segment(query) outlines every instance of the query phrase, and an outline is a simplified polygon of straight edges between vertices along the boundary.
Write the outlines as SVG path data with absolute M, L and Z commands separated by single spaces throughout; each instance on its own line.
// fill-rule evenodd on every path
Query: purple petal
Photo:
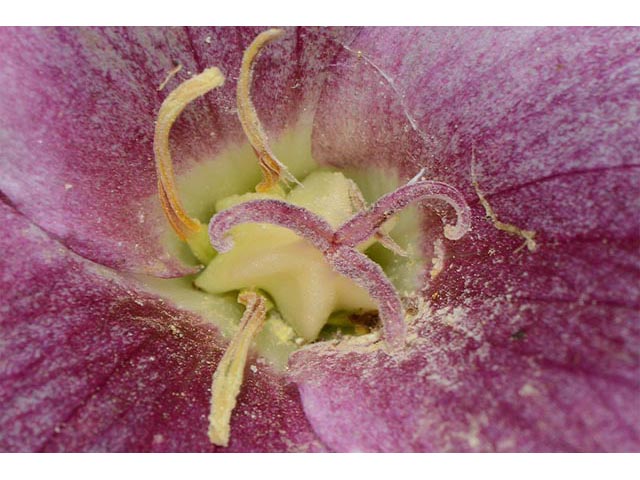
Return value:
M 0 202 L 0 217 L 6 233 L 0 241 L 4 253 L 1 260 L 0 299 L 3 306 L 0 315 L 0 403 L 0 451 L 214 451 L 207 437 L 210 383 L 215 366 L 222 355 L 225 344 L 210 326 L 193 314 L 177 310 L 162 300 L 143 293 L 136 284 L 74 255 L 4 204 Z M 283 377 L 253 357 L 248 361 L 258 369 L 247 369 L 245 380 L 231 423 L 232 435 L 229 451 L 279 451 L 323 449 L 305 419 L 296 389 L 286 383 Z
M 473 233 L 447 246 L 444 271 L 432 281 L 425 279 L 424 302 L 407 336 L 414 339 L 402 358 L 389 358 L 381 352 L 318 345 L 298 351 L 291 359 L 292 377 L 299 386 L 307 416 L 324 442 L 336 450 L 534 451 L 637 451 L 640 447 L 640 286 L 639 164 L 640 34 L 639 29 L 375 29 L 364 31 L 349 48 L 362 52 L 361 58 L 347 51 L 336 60 L 337 72 L 325 92 L 314 133 L 316 158 L 334 164 L 396 166 L 408 176 L 425 166 L 428 178 L 444 181 L 461 190 L 472 208 Z M 537 251 L 519 250 L 522 240 L 499 231 L 488 222 L 471 183 L 471 157 L 474 149 L 479 183 L 500 219 L 537 232 Z M 432 227 L 439 219 L 425 215 L 424 252 L 429 259 L 440 232 Z
M 400 360 L 354 348 L 348 353 L 325 345 L 304 349 L 292 358 L 292 376 L 300 387 L 305 410 L 314 429 L 332 449 L 349 450 L 639 450 L 639 306 L 638 141 L 639 29 L 375 29 L 362 31 L 347 51 L 331 62 L 336 71 L 325 89 L 314 132 L 314 156 L 326 164 L 395 167 L 408 177 L 425 165 L 430 179 L 446 181 L 462 191 L 473 208 L 474 233 L 447 247 L 444 271 L 424 288 L 427 302 L 409 333 L 416 338 Z M 0 31 L 0 73 L 6 93 L 0 99 L 3 160 L 0 187 L 22 212 L 83 255 L 110 265 L 162 274 L 178 272 L 152 233 L 160 215 L 148 214 L 141 202 L 155 191 L 151 153 L 152 119 L 162 97 L 154 91 L 177 57 L 188 69 L 236 62 L 256 32 L 240 32 L 234 44 L 227 31 L 125 30 Z M 178 323 L 187 340 L 175 341 L 152 319 L 176 316 L 152 300 L 130 292 L 119 281 L 102 279 L 95 290 L 87 287 L 86 262 L 57 253 L 58 247 L 12 217 L 3 265 L 2 365 L 6 365 L 0 385 L 3 403 L 2 450 L 99 450 L 202 449 L 197 424 L 207 417 L 206 389 L 213 369 L 199 353 L 221 355 L 220 349 L 202 345 L 212 332 L 183 315 Z M 322 70 L 335 44 L 307 45 L 305 32 L 259 63 L 255 80 L 264 82 L 255 101 L 269 130 L 277 130 L 314 102 L 322 79 L 304 72 Z M 178 122 L 171 142 L 181 170 L 242 136 L 232 122 L 233 90 L 193 108 Z M 277 380 L 280 413 L 261 416 L 260 409 L 251 410 L 263 424 L 247 423 L 238 449 L 284 449 L 288 444 L 267 433 L 264 445 L 254 436 L 278 417 L 301 419 L 296 394 Z M 486 223 L 469 177 L 472 148 L 476 153 L 479 184 L 501 219 L 538 232 L 539 250 L 514 252 L 521 242 Z M 440 234 L 439 219 L 425 212 L 424 251 L 428 259 Z M 163 365 L 154 370 L 144 356 L 164 352 Z M 300 443 L 314 445 L 305 423 L 297 429 Z M 245 399 L 256 406 L 269 378 Z M 131 214 L 144 213 L 151 227 L 137 225 Z M 156 437 L 152 429 L 157 421 L 170 433 Z M 290 58 L 295 51 L 301 60 L 284 65 L 277 58 Z M 193 382 L 189 372 L 207 370 Z M 55 428 L 67 416 L 69 428 Z M 128 351 L 134 364 L 122 362 Z
M 202 160 L 209 160 L 228 147 L 246 142 L 235 112 L 235 82 L 243 51 L 260 29 L 205 28 L 199 29 L 169 28 L 60 28 L 0 29 L 0 79 L 4 89 L 0 101 L 0 148 L 3 154 L 0 188 L 19 210 L 79 254 L 111 267 L 163 276 L 174 276 L 187 272 L 161 239 L 170 229 L 158 206 L 152 146 L 154 121 L 162 100 L 181 80 L 210 66 L 220 66 L 228 80 L 224 87 L 189 106 L 173 128 L 171 144 L 178 175 Z M 340 46 L 333 40 L 350 34 L 339 30 L 301 29 L 289 31 L 256 66 L 254 102 L 269 134 L 276 135 L 312 113 L 324 77 L 320 74 Z M 157 88 L 177 62 L 184 67 L 161 93 Z

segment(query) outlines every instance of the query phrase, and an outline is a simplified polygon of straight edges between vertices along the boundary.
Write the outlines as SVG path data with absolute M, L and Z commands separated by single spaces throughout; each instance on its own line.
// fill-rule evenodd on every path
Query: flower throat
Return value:
M 271 29 L 258 35 L 244 53 L 237 86 L 238 116 L 244 132 L 257 157 L 263 178 L 254 191 L 225 198 L 216 203 L 216 213 L 207 227 L 187 213 L 178 195 L 169 146 L 169 133 L 174 122 L 189 103 L 213 89 L 224 85 L 224 77 L 218 68 L 210 68 L 185 81 L 169 94 L 159 110 L 154 139 L 159 198 L 166 217 L 176 235 L 189 246 L 193 254 L 206 268 L 195 281 L 196 287 L 213 294 L 239 292 L 238 301 L 247 307 L 236 332 L 214 374 L 212 385 L 209 438 L 216 445 L 227 446 L 230 438 L 230 420 L 242 382 L 244 369 L 251 343 L 264 324 L 268 310 L 274 309 L 305 343 L 316 340 L 334 312 L 345 312 L 353 318 L 370 318 L 376 311 L 385 348 L 390 356 L 404 348 L 406 334 L 405 313 L 398 293 L 380 266 L 363 253 L 373 244 L 378 243 L 397 255 L 407 255 L 389 234 L 395 224 L 395 214 L 416 201 L 434 199 L 446 202 L 456 211 L 456 225 L 445 225 L 444 236 L 452 241 L 460 238 L 470 229 L 470 210 L 461 194 L 454 188 L 443 183 L 422 180 L 422 171 L 407 183 L 368 206 L 357 184 L 339 172 L 318 171 L 311 173 L 300 183 L 274 154 L 251 99 L 251 86 L 255 59 L 265 45 L 283 35 L 283 30 Z

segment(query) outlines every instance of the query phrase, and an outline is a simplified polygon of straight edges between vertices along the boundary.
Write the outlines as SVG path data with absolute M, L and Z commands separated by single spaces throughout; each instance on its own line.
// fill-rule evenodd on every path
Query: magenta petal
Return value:
M 447 248 L 444 271 L 425 287 L 423 312 L 409 330 L 409 346 L 401 357 L 391 358 L 381 352 L 350 351 L 325 345 L 304 348 L 291 358 L 291 377 L 296 381 L 311 425 L 326 445 L 337 450 L 639 450 L 640 300 L 638 192 L 640 32 L 636 29 L 477 29 L 364 29 L 346 50 L 316 33 L 303 33 L 273 48 L 280 53 L 259 64 L 256 79 L 264 84 L 255 101 L 269 131 L 276 131 L 314 102 L 322 86 L 323 68 L 332 65 L 314 128 L 314 156 L 326 164 L 395 167 L 407 176 L 426 166 L 428 178 L 452 184 L 473 200 L 469 161 L 475 148 L 479 183 L 501 219 L 538 232 L 539 250 L 514 252 L 522 242 L 490 226 L 479 203 L 472 204 L 474 232 Z M 0 354 L 0 448 L 7 450 L 205 450 L 209 376 L 222 349 L 203 343 L 216 336 L 190 316 L 173 311 L 72 256 L 11 212 L 4 220 Z M 163 97 L 154 91 L 176 59 L 195 72 L 211 64 L 234 64 L 257 31 L 204 30 L 0 30 L 0 74 L 5 92 L 0 98 L 1 189 L 20 210 L 81 254 L 109 265 L 161 274 L 178 271 L 154 241 L 147 243 L 149 228 L 134 223 L 142 202 L 155 189 L 150 161 L 153 115 Z M 287 449 L 293 442 L 314 449 L 318 445 L 301 413 L 297 395 L 277 375 L 255 380 L 248 372 L 247 402 L 254 407 L 237 413 L 241 434 L 235 449 Z M 178 122 L 173 137 L 180 170 L 242 136 L 233 123 L 233 81 L 214 101 L 203 101 Z M 425 255 L 441 232 L 425 217 Z M 184 338 L 172 338 L 164 322 L 175 321 Z M 299 58 L 283 66 L 279 59 Z
M 205 325 L 194 315 L 177 310 L 162 300 L 143 293 L 132 283 L 103 268 L 77 257 L 5 205 L 0 202 L 0 217 L 5 233 L 0 240 L 3 255 L 0 261 L 0 333 L 0 451 L 213 451 L 207 435 L 211 377 L 225 344 L 211 327 Z M 323 450 L 305 418 L 296 389 L 254 357 L 248 361 L 258 369 L 249 369 L 231 422 L 232 436 L 229 451 Z
M 444 271 L 433 281 L 425 279 L 423 311 L 409 330 L 410 343 L 403 358 L 389 358 L 381 352 L 347 351 L 325 345 L 302 349 L 291 358 L 291 375 L 300 388 L 306 414 L 323 441 L 337 450 L 533 451 L 640 451 L 640 218 L 638 214 L 640 132 L 640 30 L 634 29 L 374 29 L 362 32 L 350 48 L 362 51 L 363 60 L 347 51 L 336 60 L 337 70 L 326 91 L 314 133 L 316 157 L 335 164 L 398 166 L 407 176 L 424 166 L 428 177 L 451 184 L 462 191 L 472 207 L 473 232 L 447 247 Z M 471 182 L 471 159 L 474 149 L 479 183 L 500 219 L 537 232 L 537 251 L 517 250 L 523 240 L 495 229 L 486 219 Z M 441 232 L 431 233 L 434 219 L 427 217 L 425 224 L 425 255 Z M 363 59 L 368 57 L 394 81 L 392 86 Z
M 227 78 L 226 85 L 188 107 L 172 130 L 171 147 L 179 174 L 200 161 L 212 158 L 222 150 L 245 141 L 235 110 L 235 83 L 243 52 L 261 28 L 236 29 L 232 28 L 54 28 L 14 29 L 4 28 L 0 30 L 0 81 L 4 89 L 0 99 L 0 148 L 2 155 L 0 190 L 28 217 L 82 256 L 112 267 L 163 276 L 181 275 L 186 271 L 159 240 L 170 229 L 157 203 L 152 143 L 155 117 L 166 93 L 187 77 L 210 66 L 219 66 Z M 350 33 L 339 29 L 291 29 L 259 62 L 255 75 L 256 89 L 254 103 L 263 116 L 268 133 L 274 135 L 295 125 L 301 117 L 312 113 L 324 80 L 323 71 L 341 45 L 335 41 Z M 157 88 L 177 62 L 184 67 L 161 93 Z

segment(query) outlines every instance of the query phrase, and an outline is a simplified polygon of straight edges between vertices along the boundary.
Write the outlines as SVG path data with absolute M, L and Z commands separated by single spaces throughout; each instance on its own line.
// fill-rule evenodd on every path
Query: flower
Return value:
M 395 171 L 406 180 L 425 167 L 427 178 L 456 186 L 471 207 L 473 231 L 457 242 L 443 240 L 440 219 L 423 210 L 421 253 L 434 261 L 412 306 L 406 349 L 393 357 L 369 342 L 315 343 L 292 352 L 286 373 L 253 356 L 232 418 L 231 451 L 325 450 L 420 451 L 630 451 L 640 446 L 638 330 L 639 295 L 638 140 L 640 90 L 637 29 L 372 29 L 295 29 L 269 48 L 256 67 L 254 102 L 272 139 L 291 133 L 311 143 L 314 160 L 344 171 Z M 150 277 L 174 277 L 194 270 L 164 239 L 168 227 L 154 198 L 156 185 L 152 145 L 155 116 L 166 92 L 157 88 L 178 62 L 183 67 L 167 85 L 215 65 L 228 77 L 225 85 L 190 105 L 176 123 L 170 138 L 179 176 L 245 142 L 235 111 L 234 77 L 244 50 L 259 29 L 0 29 L 1 66 L 0 127 L 3 236 L 0 371 L 0 450 L 215 451 L 206 436 L 211 377 L 227 341 L 185 298 L 168 300 Z M 224 176 L 205 196 L 227 196 Z M 521 249 L 524 231 L 535 232 L 535 248 Z M 202 212 L 211 207 L 195 197 L 187 207 Z M 517 230 L 500 229 L 501 221 Z

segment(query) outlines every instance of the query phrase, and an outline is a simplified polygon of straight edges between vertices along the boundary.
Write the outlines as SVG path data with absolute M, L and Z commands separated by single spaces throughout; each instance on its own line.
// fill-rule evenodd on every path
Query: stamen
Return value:
M 171 208 L 168 201 L 166 193 L 161 181 L 158 179 L 158 192 L 161 204 L 166 217 L 170 224 L 172 228 L 178 235 L 182 239 L 186 238 L 187 234 L 182 228 L 180 221 L 176 216 L 174 212 Z
M 337 242 L 344 245 L 354 246 L 364 241 L 375 233 L 379 227 L 393 215 L 415 201 L 423 199 L 438 199 L 447 202 L 457 211 L 457 222 L 455 226 L 445 225 L 444 233 L 446 238 L 453 240 L 459 240 L 471 227 L 471 215 L 470 210 L 463 197 L 457 190 L 443 183 L 427 181 L 412 181 L 394 191 L 382 197 L 366 211 L 360 212 L 342 226 L 336 233 Z
M 185 81 L 169 94 L 160 107 L 156 124 L 154 140 L 154 149 L 159 185 L 159 194 L 163 210 L 173 229 L 181 239 L 185 240 L 202 229 L 201 223 L 187 214 L 178 196 L 169 144 L 169 133 L 174 122 L 187 105 L 210 90 L 221 86 L 224 82 L 224 77 L 218 68 L 209 68 L 198 75 Z
M 254 106 L 251 100 L 251 86 L 253 74 L 253 64 L 261 49 L 268 43 L 281 37 L 285 32 L 281 29 L 270 29 L 259 34 L 244 52 L 237 88 L 237 99 L 238 115 L 244 131 L 255 152 L 258 157 L 260 166 L 263 172 L 264 179 L 255 189 L 259 192 L 268 191 L 278 183 L 283 174 L 286 180 L 300 184 L 297 180 L 276 157 L 269 147 L 267 136 L 261 124 Z
M 219 363 L 213 376 L 211 394 L 211 408 L 209 418 L 209 439 L 213 444 L 224 447 L 228 446 L 230 431 L 230 420 L 243 380 L 243 376 L 249 349 L 253 340 L 262 327 L 266 317 L 266 299 L 255 292 L 248 291 L 241 293 L 238 297 L 238 301 L 246 306 L 246 309 L 240 323 L 238 331 L 232 340 Z

